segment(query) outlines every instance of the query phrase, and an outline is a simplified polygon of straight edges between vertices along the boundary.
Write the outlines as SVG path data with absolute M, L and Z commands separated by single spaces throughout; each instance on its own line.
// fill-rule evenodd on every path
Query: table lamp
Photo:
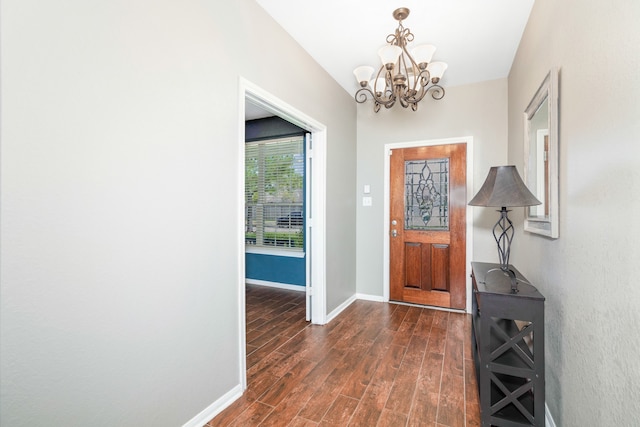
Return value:
M 500 217 L 493 228 L 493 235 L 498 247 L 498 253 L 500 261 L 500 269 L 511 277 L 511 289 L 513 293 L 518 292 L 515 274 L 509 267 L 510 248 L 514 233 L 513 225 L 508 216 L 508 207 L 524 207 L 542 204 L 528 189 L 519 175 L 514 165 L 491 167 L 487 177 L 481 188 L 468 204 L 472 206 L 495 207 L 500 207 Z

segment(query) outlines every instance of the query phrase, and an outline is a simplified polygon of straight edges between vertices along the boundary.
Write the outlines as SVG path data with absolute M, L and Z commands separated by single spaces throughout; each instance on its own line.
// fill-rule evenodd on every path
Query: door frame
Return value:
M 238 103 L 239 114 L 238 131 L 238 183 L 237 194 L 238 212 L 244 212 L 245 172 L 245 99 L 304 129 L 312 135 L 313 150 L 311 154 L 313 165 L 305 164 L 305 175 L 311 179 L 311 188 L 306 189 L 310 196 L 305 209 L 307 217 L 312 219 L 306 221 L 305 255 L 307 259 L 306 287 L 308 294 L 312 289 L 311 308 L 311 323 L 322 325 L 326 323 L 326 215 L 326 126 L 291 106 L 243 77 L 240 77 Z M 246 329 L 244 215 L 239 215 L 236 225 L 238 236 L 237 270 L 238 278 L 237 288 L 238 294 L 239 354 L 240 382 L 244 391 L 247 387 L 246 370 Z
M 390 185 L 390 157 L 392 149 L 408 148 L 425 146 L 446 145 L 462 143 L 466 143 L 466 157 L 467 161 L 466 170 L 466 183 L 467 199 L 473 192 L 473 136 L 465 136 L 463 137 L 391 143 L 384 144 L 384 191 L 383 200 L 384 206 L 383 235 L 383 300 L 387 303 L 390 299 Z M 471 265 L 473 246 L 473 215 L 472 207 L 467 204 L 466 215 L 466 292 L 466 312 L 471 313 Z M 447 309 L 445 310 L 458 311 L 453 309 Z

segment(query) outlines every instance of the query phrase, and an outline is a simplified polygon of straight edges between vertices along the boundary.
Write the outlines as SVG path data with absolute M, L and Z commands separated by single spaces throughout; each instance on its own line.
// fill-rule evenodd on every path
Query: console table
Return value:
M 472 273 L 473 295 L 472 301 L 473 317 L 472 335 L 474 358 L 480 397 L 482 426 L 544 426 L 545 400 L 544 348 L 544 296 L 514 268 L 510 266 L 517 280 L 518 292 L 513 293 L 511 289 L 511 279 L 507 273 L 501 270 L 499 264 L 472 262 Z

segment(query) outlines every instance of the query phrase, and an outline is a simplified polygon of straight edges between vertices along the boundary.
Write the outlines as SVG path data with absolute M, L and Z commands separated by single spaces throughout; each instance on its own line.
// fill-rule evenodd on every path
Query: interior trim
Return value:
M 309 294 L 312 290 L 311 307 L 311 323 L 322 325 L 326 323 L 326 196 L 326 173 L 327 129 L 325 125 L 308 116 L 246 79 L 240 75 L 238 89 L 238 152 L 237 177 L 238 187 L 237 212 L 244 212 L 244 190 L 245 109 L 246 100 L 310 132 L 313 140 L 313 167 L 311 172 L 312 184 L 310 189 L 313 203 L 307 215 L 313 220 L 307 221 L 308 232 L 305 244 L 305 252 L 311 264 L 312 276 L 306 278 L 313 288 L 305 287 Z M 244 217 L 239 214 L 235 225 L 237 232 L 237 261 L 238 323 L 239 327 L 238 348 L 240 357 L 239 364 L 239 376 L 243 391 L 247 388 L 246 369 L 245 270 Z
M 183 425 L 183 427 L 204 427 L 208 422 L 242 396 L 243 390 L 241 385 L 237 385 L 214 402 L 190 420 Z

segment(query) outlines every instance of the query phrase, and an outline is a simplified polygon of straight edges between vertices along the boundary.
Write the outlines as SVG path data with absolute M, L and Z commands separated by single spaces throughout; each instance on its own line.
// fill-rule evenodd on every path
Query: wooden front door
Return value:
M 398 149 L 392 149 L 390 166 L 390 300 L 452 308 L 465 309 L 466 299 L 466 143 Z

